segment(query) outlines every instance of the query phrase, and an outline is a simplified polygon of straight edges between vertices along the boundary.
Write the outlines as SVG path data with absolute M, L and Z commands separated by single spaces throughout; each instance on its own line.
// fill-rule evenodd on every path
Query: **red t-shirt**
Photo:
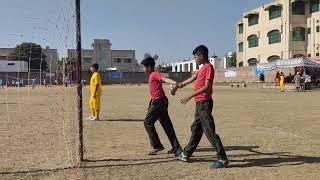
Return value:
M 165 93 L 162 87 L 162 78 L 160 73 L 156 71 L 153 71 L 149 76 L 149 87 L 152 100 L 156 100 L 165 96 Z
M 203 87 L 205 86 L 206 80 L 211 80 L 209 81 L 213 82 L 214 76 L 214 69 L 212 64 L 210 63 L 206 64 L 196 73 L 196 78 L 194 91 L 196 92 L 197 91 Z M 212 86 L 210 86 L 208 90 L 205 92 L 198 95 L 194 98 L 196 102 L 199 102 L 209 100 L 212 98 Z

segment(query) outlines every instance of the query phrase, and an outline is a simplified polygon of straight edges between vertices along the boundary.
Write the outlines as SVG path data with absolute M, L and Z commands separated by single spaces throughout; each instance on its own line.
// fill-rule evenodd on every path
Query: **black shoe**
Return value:
M 228 167 L 229 163 L 229 161 L 227 160 L 216 160 L 212 162 L 209 166 L 211 168 L 215 169 L 224 168 Z
M 167 154 L 175 154 L 175 149 L 173 148 L 168 151 L 167 150 Z
M 163 146 L 162 148 L 154 149 L 147 154 L 149 155 L 158 155 L 162 150 L 163 152 L 164 148 Z
M 167 150 L 167 154 L 173 154 L 176 158 L 180 153 L 184 152 L 183 151 L 181 147 L 177 149 L 173 148 L 168 151 Z

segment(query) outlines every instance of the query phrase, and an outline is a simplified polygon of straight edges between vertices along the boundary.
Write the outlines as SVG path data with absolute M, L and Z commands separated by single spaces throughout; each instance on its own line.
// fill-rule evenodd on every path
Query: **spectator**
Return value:
M 304 90 L 311 90 L 311 76 L 310 76 L 307 74 L 305 74 L 304 79 Z
M 275 86 L 279 86 L 280 78 L 280 73 L 281 72 L 277 71 L 276 76 L 274 80 L 275 82 Z
M 301 82 L 302 76 L 301 78 L 300 72 L 297 72 L 294 78 L 295 85 L 296 87 L 296 91 L 299 92 L 301 88 Z

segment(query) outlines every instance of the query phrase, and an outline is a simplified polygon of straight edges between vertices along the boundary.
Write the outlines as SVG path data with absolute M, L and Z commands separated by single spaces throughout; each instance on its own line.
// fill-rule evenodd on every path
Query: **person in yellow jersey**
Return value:
M 280 92 L 284 92 L 284 84 L 285 78 L 283 72 L 281 72 L 280 75 Z
M 92 121 L 99 120 L 100 106 L 100 100 L 102 92 L 101 82 L 101 78 L 99 73 L 98 72 L 99 67 L 98 64 L 92 64 L 91 68 L 90 66 L 90 71 L 93 73 L 90 82 L 90 97 L 89 104 L 92 111 L 92 115 L 86 119 Z

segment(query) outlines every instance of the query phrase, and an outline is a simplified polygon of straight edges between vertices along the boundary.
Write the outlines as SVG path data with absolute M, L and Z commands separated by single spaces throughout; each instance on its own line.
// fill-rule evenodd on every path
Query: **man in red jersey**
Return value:
M 214 75 L 214 69 L 212 65 L 209 61 L 208 55 L 209 53 L 207 47 L 203 45 L 199 45 L 193 52 L 194 57 L 197 64 L 203 65 L 199 71 L 192 77 L 183 82 L 178 84 L 179 88 L 182 88 L 187 85 L 195 81 L 195 85 L 194 92 L 190 95 L 180 100 L 182 104 L 186 104 L 191 98 L 195 98 L 196 106 L 195 119 L 191 127 L 192 133 L 188 145 L 184 149 L 182 153 L 177 156 L 179 160 L 184 161 L 188 161 L 190 157 L 196 149 L 201 139 L 203 132 L 204 132 L 209 141 L 216 151 L 218 159 L 210 164 L 210 168 L 220 168 L 228 166 L 228 160 L 223 146 L 219 136 L 215 131 L 215 126 L 214 119 L 212 115 L 213 104 L 212 95 L 212 90 Z
M 170 79 L 162 77 L 160 73 L 154 70 L 155 62 L 154 58 L 147 56 L 141 63 L 144 67 L 144 71 L 149 77 L 149 87 L 151 98 L 149 105 L 148 112 L 145 118 L 144 125 L 146 130 L 149 137 L 150 142 L 153 149 L 148 155 L 156 155 L 165 149 L 163 145 L 162 145 L 154 125 L 157 120 L 160 119 L 160 123 L 169 139 L 170 143 L 171 143 L 172 149 L 167 152 L 171 154 L 177 155 L 181 153 L 182 149 L 179 143 L 177 138 L 170 118 L 168 114 L 168 100 L 162 87 L 162 82 L 176 85 L 177 83 Z

